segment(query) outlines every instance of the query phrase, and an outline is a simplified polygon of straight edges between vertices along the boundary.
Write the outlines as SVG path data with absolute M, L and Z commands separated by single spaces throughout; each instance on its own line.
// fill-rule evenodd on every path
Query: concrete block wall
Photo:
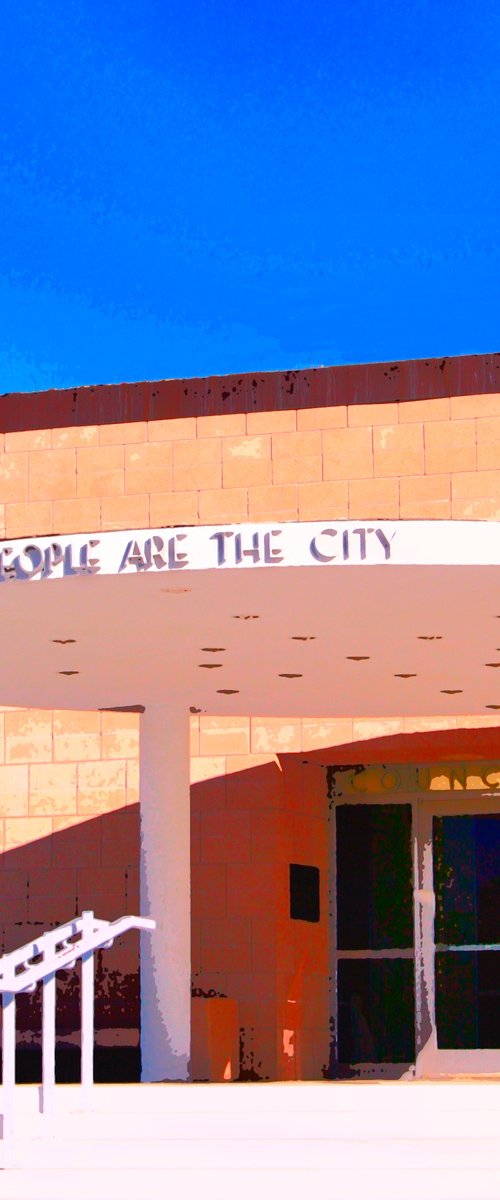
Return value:
M 4 398 L 0 411 L 0 538 L 17 538 L 162 526 L 271 521 L 358 519 L 500 519 L 500 390 L 492 390 L 498 365 L 463 359 L 458 366 L 439 364 L 405 364 L 202 381 L 180 381 Z M 379 721 L 311 719 L 214 718 L 208 715 L 191 718 L 193 861 L 193 984 L 200 991 L 228 994 L 239 1003 L 243 1064 L 248 1077 L 318 1077 L 325 1060 L 326 926 L 289 921 L 287 864 L 313 861 L 326 879 L 326 804 L 321 773 L 282 756 L 430 728 L 453 729 L 462 718 Z M 32 930 L 65 919 L 68 913 L 88 906 L 111 918 L 138 907 L 138 718 L 132 714 L 48 712 L 5 709 L 0 709 L 0 888 L 3 949 L 23 941 Z M 118 949 L 112 982 L 137 977 L 137 945 Z M 495 718 L 463 717 L 463 724 L 492 724 Z M 121 1020 L 103 1007 L 103 1024 Z M 394 381 L 403 379 L 393 400 Z
M 0 713 L 0 832 L 3 855 L 0 883 L 2 902 L 0 924 L 5 930 L 12 920 L 51 922 L 73 915 L 93 899 L 104 917 L 120 914 L 126 901 L 135 905 L 138 898 L 135 836 L 137 823 L 138 787 L 138 720 L 135 714 L 8 709 L 4 707 Z M 118 852 L 101 818 L 115 813 L 114 826 L 120 830 L 121 856 Z M 74 830 L 73 844 L 80 843 L 79 855 L 68 862 L 59 848 Z M 102 873 L 90 887 L 89 869 Z M 10 948 L 10 935 L 1 942 L 5 950 Z
M 328 813 L 326 771 L 316 756 L 324 748 L 327 761 L 335 761 L 335 747 L 341 760 L 350 761 L 349 748 L 355 742 L 357 756 L 366 742 L 366 762 L 370 762 L 370 745 L 386 741 L 464 730 L 496 730 L 497 717 L 337 719 L 218 718 L 200 715 L 191 717 L 192 893 L 193 986 L 198 994 L 228 996 L 238 1002 L 241 1037 L 241 1062 L 244 1078 L 321 1079 L 329 1059 L 328 934 Z M 289 863 L 317 866 L 320 871 L 320 920 L 318 924 L 289 919 Z
M 326 790 L 322 771 L 300 765 L 291 773 L 288 755 L 348 741 L 400 729 L 400 723 L 263 719 L 191 716 L 193 960 L 193 987 L 204 994 L 221 993 L 238 1000 L 244 1070 L 250 1075 L 291 1077 L 299 1069 L 316 1078 L 324 1062 L 327 1023 L 312 1018 L 318 1007 L 326 1004 L 326 899 L 322 898 L 321 929 L 289 921 L 288 863 L 303 862 L 321 867 L 323 887 L 326 880 Z M 138 807 L 138 757 L 139 717 L 135 714 L 10 709 L 4 706 L 0 714 L 0 946 L 4 953 L 89 906 L 108 920 L 138 909 L 139 822 Z M 137 1023 L 138 944 L 130 935 L 104 956 L 100 967 L 103 997 L 111 981 L 120 1002 L 101 1011 L 99 1037 L 106 1040 L 106 1029 L 128 1027 L 128 1037 L 137 1040 L 127 1006 Z M 60 985 L 60 1024 L 78 1023 L 76 1002 L 68 1008 Z M 26 1011 L 21 1041 L 40 1020 L 31 1001 L 23 1000 Z M 323 1035 L 311 1040 L 310 1021 Z M 301 1035 L 291 1019 L 301 1013 Z
M 327 865 L 328 844 L 326 774 L 313 757 L 318 750 L 366 743 L 366 761 L 374 739 L 473 727 L 496 728 L 498 718 L 346 719 L 285 719 L 210 717 L 190 716 L 192 840 L 192 965 L 194 995 L 228 997 L 238 1005 L 242 1073 L 247 1078 L 320 1078 L 328 1060 Z M 0 712 L 0 859 L 1 949 L 7 951 L 89 906 L 108 920 L 139 909 L 138 715 L 134 714 L 5 709 Z M 128 934 L 98 964 L 97 1042 L 101 1045 L 138 1045 L 138 941 Z M 318 925 L 289 919 L 289 863 L 318 866 L 321 880 L 320 921 Z M 59 981 L 59 1035 L 67 1044 L 78 1042 L 78 986 Z M 37 1041 L 40 1025 L 40 999 L 24 997 L 20 1005 L 20 1042 Z
M 0 435 L 0 536 L 5 538 L 176 525 L 334 519 L 499 519 L 500 510 L 500 474 L 497 450 L 500 443 L 500 393 L 484 395 L 296 409 L 15 431 Z
M 215 992 L 237 1000 L 241 1039 L 241 1066 L 245 1078 L 319 1078 L 328 1057 L 327 912 L 327 823 L 326 778 L 322 768 L 306 768 L 299 762 L 282 764 L 276 753 L 226 754 L 223 763 L 207 755 L 205 775 L 216 769 L 219 773 L 192 785 L 192 903 L 193 987 L 206 997 Z M 321 868 L 321 917 L 318 925 L 290 919 L 289 866 L 293 862 Z M 268 744 L 279 743 L 274 721 L 268 730 Z M 218 735 L 227 737 L 226 749 L 231 750 L 226 719 Z M 195 774 L 202 773 L 204 758 L 196 764 Z
M 135 714 L 14 709 L 3 706 L 0 715 L 0 953 L 6 953 L 90 907 L 104 919 L 114 919 L 126 912 L 139 911 L 139 825 L 138 720 Z M 117 941 L 111 950 L 97 957 L 96 1044 L 138 1046 L 138 941 L 134 934 Z M 58 1043 L 74 1048 L 79 1042 L 79 976 L 77 972 L 57 980 Z M 40 992 L 18 998 L 18 1042 L 27 1051 L 39 1045 L 41 1024 Z M 32 1069 L 23 1062 L 22 1074 Z

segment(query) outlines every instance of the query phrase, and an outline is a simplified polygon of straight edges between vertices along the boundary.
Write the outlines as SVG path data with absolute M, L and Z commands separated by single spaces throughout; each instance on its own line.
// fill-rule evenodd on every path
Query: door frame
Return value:
M 412 878 L 413 894 L 415 894 L 416 876 L 417 796 L 408 793 L 382 794 L 377 792 L 340 796 L 331 800 L 329 814 L 330 867 L 329 876 L 329 995 L 331 1046 L 331 1067 L 335 1078 L 338 1067 L 338 994 L 337 967 L 340 959 L 408 959 L 415 960 L 417 940 L 416 907 L 413 903 L 414 923 L 414 946 L 403 950 L 339 951 L 337 944 L 337 866 L 336 809 L 342 805 L 375 805 L 379 806 L 404 805 L 411 807 Z M 391 1080 L 416 1078 L 416 1063 L 366 1063 L 352 1064 L 354 1077 L 361 1079 L 381 1079 Z M 417 990 L 415 981 L 415 1021 L 417 1005 Z
M 415 897 L 415 909 L 418 913 L 419 936 L 415 943 L 416 999 L 420 1001 L 417 1023 L 417 1057 L 415 1071 L 416 1077 L 435 1077 L 465 1074 L 500 1075 L 500 1048 L 484 1049 L 439 1049 L 437 1041 L 434 932 L 435 898 L 433 872 L 433 849 L 432 822 L 434 816 L 454 815 L 458 816 L 500 814 L 500 793 L 461 792 L 436 793 L 418 798 L 417 813 L 417 846 L 418 882 Z
M 330 1013 L 332 1071 L 334 1075 L 337 1062 L 338 1030 L 338 1006 L 337 965 L 340 958 L 413 958 L 415 975 L 415 1062 L 410 1064 L 364 1063 L 353 1064 L 356 1078 L 398 1079 L 435 1078 L 464 1074 L 500 1075 L 500 1049 L 446 1050 L 438 1048 L 435 1002 L 435 954 L 434 931 L 435 901 L 433 870 L 432 820 L 435 815 L 475 815 L 500 813 L 500 792 L 436 790 L 425 794 L 402 792 L 398 794 L 363 793 L 335 797 L 330 804 L 329 941 Z M 336 832 L 336 808 L 345 805 L 375 805 L 410 804 L 412 811 L 412 871 L 414 934 L 414 947 L 406 952 L 396 951 L 338 951 L 337 944 Z

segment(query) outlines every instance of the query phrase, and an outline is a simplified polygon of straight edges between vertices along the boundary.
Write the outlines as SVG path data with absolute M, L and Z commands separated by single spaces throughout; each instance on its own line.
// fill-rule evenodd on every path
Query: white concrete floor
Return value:
M 500 1196 L 500 1080 L 458 1080 L 437 1082 L 329 1083 L 207 1085 L 133 1085 L 96 1087 L 93 1112 L 79 1113 L 79 1087 L 57 1088 L 57 1112 L 52 1120 L 38 1115 L 38 1089 L 18 1087 L 14 1166 L 0 1174 L 0 1195 L 3 1200 L 109 1200 L 201 1197 L 205 1200 L 255 1200 L 303 1200 L 305 1193 L 337 1200 L 497 1200 Z

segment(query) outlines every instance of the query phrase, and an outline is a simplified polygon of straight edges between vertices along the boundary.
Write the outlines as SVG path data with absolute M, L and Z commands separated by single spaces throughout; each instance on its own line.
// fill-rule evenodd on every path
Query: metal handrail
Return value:
M 111 922 L 96 918 L 92 910 L 87 910 L 77 917 L 12 952 L 0 957 L 0 992 L 2 996 L 2 1051 L 3 1137 L 4 1167 L 10 1163 L 14 1120 L 16 1021 L 16 995 L 33 991 L 41 980 L 43 989 L 42 1018 L 42 1060 L 41 1113 L 53 1113 L 55 1090 L 55 1051 L 56 971 L 73 969 L 78 959 L 82 958 L 81 995 L 81 1091 L 82 1107 L 89 1107 L 94 1080 L 93 1052 L 94 1048 L 94 954 L 96 950 L 110 948 L 116 937 L 132 929 L 151 930 L 156 929 L 156 922 L 150 918 L 128 915 Z

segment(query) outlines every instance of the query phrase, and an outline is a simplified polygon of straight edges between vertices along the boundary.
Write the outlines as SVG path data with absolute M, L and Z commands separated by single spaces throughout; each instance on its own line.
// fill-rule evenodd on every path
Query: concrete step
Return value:
M 40 1117 L 38 1087 L 17 1087 L 12 1167 L 0 1173 L 0 1197 L 10 1200 L 137 1200 L 139 1195 L 151 1200 L 171 1194 L 180 1200 L 200 1194 L 206 1200 L 255 1200 L 256 1192 L 265 1200 L 304 1200 L 304 1191 L 332 1200 L 468 1200 L 500 1200 L 500 1081 L 455 1081 L 451 1082 L 318 1083 L 211 1085 L 99 1085 L 94 1090 L 92 1111 L 80 1112 L 81 1094 L 79 1086 L 57 1087 L 54 1117 Z
M 213 1112 L 208 1108 L 192 1113 L 169 1111 L 157 1113 L 137 1112 L 73 1112 L 52 1117 L 30 1112 L 16 1113 L 15 1129 L 24 1138 L 54 1141 L 64 1139 L 82 1142 L 126 1139 L 134 1143 L 148 1138 L 154 1140 L 233 1139 L 246 1141 L 280 1139 L 285 1141 L 319 1139 L 336 1142 L 344 1140 L 445 1139 L 451 1140 L 500 1138 L 500 1109 L 476 1110 L 472 1108 L 440 1112 L 424 1110 L 418 1113 L 401 1111 L 341 1110 L 332 1112 L 319 1109 L 265 1112 L 245 1111 Z
M 285 1139 L 272 1136 L 265 1138 L 205 1138 L 201 1136 L 177 1138 L 144 1138 L 140 1140 L 121 1138 L 82 1141 L 72 1138 L 35 1140 L 17 1137 L 14 1142 L 13 1164 L 19 1167 L 37 1167 L 39 1171 L 55 1166 L 69 1170 L 86 1170 L 90 1165 L 110 1169 L 118 1163 L 122 1170 L 145 1166 L 163 1169 L 189 1169 L 192 1165 L 221 1171 L 242 1167 L 266 1169 L 304 1169 L 311 1168 L 392 1171 L 397 1164 L 411 1171 L 424 1167 L 439 1170 L 461 1167 L 472 1169 L 476 1165 L 497 1170 L 500 1185 L 500 1138 L 466 1139 L 349 1139 L 335 1140 L 327 1138 Z
M 35 1170 L 9 1171 L 1 1178 L 2 1200 L 79 1200 L 167 1200 L 193 1200 L 198 1197 L 208 1200 L 254 1200 L 257 1194 L 261 1200 L 304 1200 L 304 1196 L 323 1197 L 327 1200 L 458 1200 L 499 1200 L 499 1169 L 457 1166 L 442 1170 L 426 1165 L 411 1170 L 405 1165 L 394 1166 L 391 1170 L 367 1168 L 318 1167 L 273 1169 L 256 1169 L 245 1164 L 224 1170 L 201 1168 L 159 1170 L 149 1166 L 125 1170 L 115 1166 L 107 1170 L 94 1167 L 72 1172 L 52 1168 L 42 1172 Z
M 192 1114 L 197 1112 L 228 1113 L 336 1112 L 340 1111 L 409 1113 L 475 1111 L 500 1111 L 500 1080 L 484 1080 L 442 1081 L 376 1081 L 208 1084 L 102 1084 L 94 1086 L 92 1098 L 92 1111 L 105 1113 L 136 1112 L 149 1113 L 174 1112 Z M 56 1111 L 63 1113 L 82 1110 L 80 1085 L 58 1085 L 55 1090 Z M 39 1107 L 39 1089 L 37 1085 L 19 1085 L 16 1089 L 16 1112 L 37 1112 Z M 3 1112 L 2 1089 L 0 1085 L 0 1112 Z

